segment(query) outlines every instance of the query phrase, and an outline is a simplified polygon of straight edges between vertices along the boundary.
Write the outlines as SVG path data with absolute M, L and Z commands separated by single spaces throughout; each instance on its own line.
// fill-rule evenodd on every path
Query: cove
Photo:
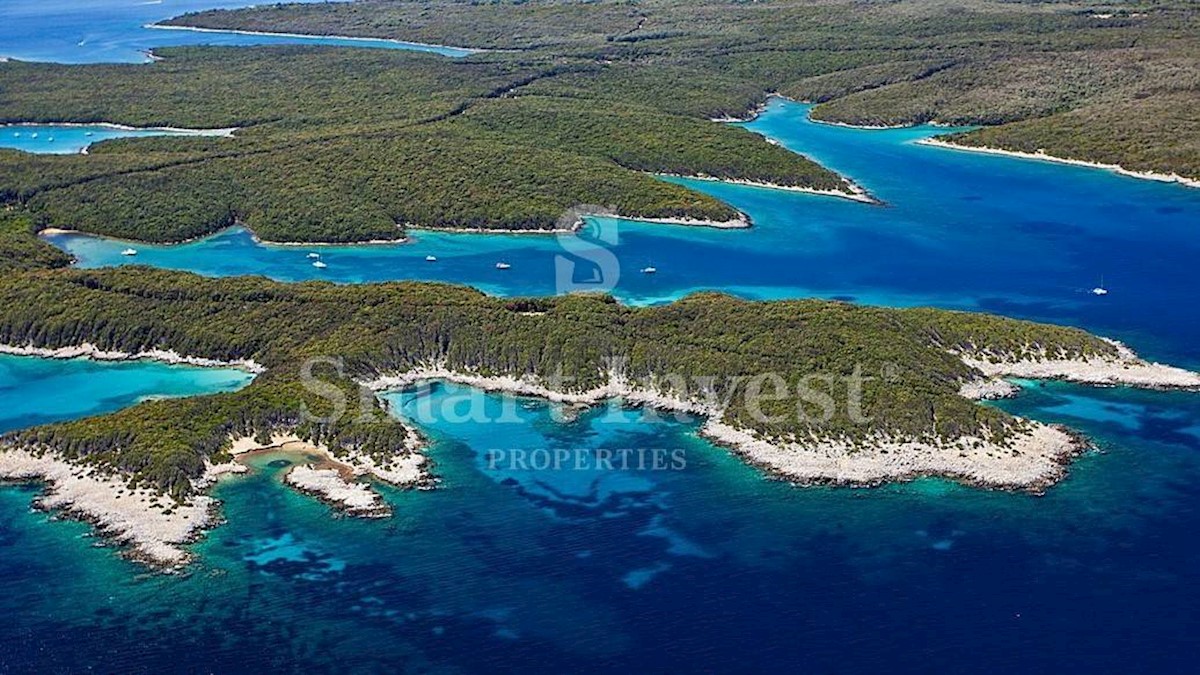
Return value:
M 880 206 L 827 197 L 708 181 L 670 178 L 730 203 L 751 216 L 754 226 L 742 231 L 593 219 L 585 239 L 605 228 L 617 228 L 618 244 L 605 246 L 620 263 L 614 287 L 596 286 L 631 304 L 663 303 L 700 290 L 717 290 L 755 299 L 818 297 L 892 306 L 922 305 L 993 312 L 1016 317 L 1076 325 L 1129 342 L 1147 356 L 1193 367 L 1200 366 L 1200 313 L 1186 311 L 1198 287 L 1191 265 L 1200 253 L 1195 233 L 1200 217 L 1200 190 L 1118 175 L 1104 170 L 942 149 L 915 143 L 947 130 L 933 127 L 865 131 L 810 122 L 810 106 L 775 98 L 761 116 L 744 126 L 849 176 L 886 203 Z M 133 245 L 141 252 L 134 258 L 119 255 L 131 243 L 73 234 L 46 237 L 90 267 L 138 263 L 215 275 L 259 274 L 285 281 L 324 279 L 347 284 L 412 278 L 468 284 L 494 295 L 552 295 L 563 288 L 555 263 L 562 258 L 576 266 L 575 278 L 587 279 L 594 266 L 569 253 L 553 235 L 468 234 L 415 231 L 405 245 L 300 247 L 259 244 L 245 230 L 232 230 L 180 246 Z M 320 250 L 328 268 L 315 269 L 305 254 Z M 1103 298 L 1088 293 L 1102 279 L 1111 292 Z M 512 264 L 509 270 L 496 270 L 498 260 Z M 658 269 L 652 276 L 639 272 L 649 265 Z
M 383 490 L 397 515 L 386 522 L 337 518 L 321 503 L 283 488 L 272 456 L 256 458 L 256 473 L 223 482 L 216 489 L 228 521 L 195 546 L 198 562 L 186 577 L 137 576 L 138 568 L 92 543 L 81 523 L 45 523 L 47 515 L 28 510 L 31 489 L 0 489 L 0 607 L 9 618 L 0 632 L 10 662 L 31 670 L 70 670 L 116 658 L 129 670 L 177 671 L 181 657 L 226 672 L 261 672 L 265 644 L 274 668 L 360 672 L 441 666 L 474 673 L 515 668 L 530 673 L 591 672 L 768 671 L 790 662 L 818 672 L 867 670 L 884 661 L 897 673 L 1009 668 L 1050 673 L 1081 667 L 1093 672 L 1186 672 L 1189 668 L 1200 590 L 1190 583 L 1200 551 L 1194 540 L 1200 467 L 1200 396 L 1027 382 L 1023 396 L 1000 404 L 1018 414 L 1076 425 L 1095 438 L 1103 451 L 1081 458 L 1066 481 L 1041 498 L 976 490 L 932 480 L 865 490 L 793 487 L 763 478 L 756 470 L 696 437 L 694 421 L 645 421 L 636 410 L 597 408 L 563 424 L 540 401 L 484 395 L 490 419 L 510 419 L 504 425 L 464 422 L 429 412 L 456 409 L 455 398 L 483 395 L 455 384 L 384 394 L 394 414 L 422 422 L 441 483 L 433 492 Z M 686 468 L 668 471 L 623 471 L 604 476 L 488 468 L 487 453 L 497 447 L 677 448 L 687 453 Z
M 70 0 L 7 0 L 0 4 L 0 56 L 19 60 L 67 63 L 128 62 L 147 62 L 152 48 L 188 45 L 242 46 L 276 44 L 310 44 L 423 51 L 454 57 L 466 56 L 473 50 L 381 39 L 248 34 L 229 31 L 162 30 L 146 26 L 190 11 L 244 7 L 253 3 L 242 0 L 189 0 L 153 1 L 96 0 L 83 3 Z
M 83 359 L 56 359 L 0 354 L 0 432 L 115 411 L 154 397 L 181 397 L 237 390 L 249 383 L 253 377 L 250 373 L 231 368 L 206 368 L 141 361 L 106 362 Z
M 93 143 L 120 138 L 133 138 L 159 136 L 226 136 L 231 134 L 233 130 L 200 130 L 157 128 L 136 128 L 107 124 L 10 124 L 0 126 L 0 148 L 9 148 L 26 152 L 44 154 L 73 154 L 86 151 Z

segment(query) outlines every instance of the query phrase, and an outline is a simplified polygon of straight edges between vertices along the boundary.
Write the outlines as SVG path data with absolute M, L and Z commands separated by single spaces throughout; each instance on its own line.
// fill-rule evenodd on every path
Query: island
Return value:
M 252 384 L 232 393 L 145 402 L 111 414 L 10 432 L 0 439 L 0 478 L 45 482 L 42 504 L 90 520 L 141 559 L 166 568 L 187 563 L 186 544 L 216 522 L 215 480 L 244 470 L 246 453 L 286 451 L 301 457 L 284 481 L 352 515 L 383 518 L 389 509 L 369 481 L 426 488 L 437 478 L 418 430 L 387 411 L 376 393 L 438 380 L 584 407 L 610 401 L 703 418 L 700 433 L 776 478 L 799 484 L 869 485 L 932 476 L 987 488 L 1044 492 L 1089 444 L 1071 430 L 1016 417 L 979 401 L 1013 394 L 1010 376 L 1153 388 L 1200 389 L 1195 372 L 1144 361 L 1122 344 L 1076 329 L 973 313 L 860 306 L 825 300 L 754 302 L 703 292 L 658 307 L 628 307 L 605 295 L 502 299 L 465 287 L 429 283 L 283 284 L 256 277 L 211 278 L 138 266 L 99 270 L 70 269 L 71 258 L 35 236 L 51 227 L 156 243 L 185 241 L 240 224 L 265 241 L 358 243 L 403 240 L 410 228 L 511 232 L 560 232 L 591 211 L 654 222 L 720 227 L 749 227 L 749 217 L 717 199 L 659 177 L 682 175 L 866 201 L 851 208 L 884 208 L 855 183 L 734 123 L 755 115 L 773 94 L 814 102 L 814 119 L 853 126 L 984 125 L 941 141 L 1104 164 L 1193 182 L 1200 174 L 1196 89 L 1198 14 L 1175 2 L 1106 11 L 1070 4 L 976 3 L 965 9 L 934 3 L 646 1 L 430 2 L 367 0 L 193 13 L 165 23 L 181 28 L 375 37 L 473 48 L 466 57 L 325 46 L 160 49 L 150 64 L 0 63 L 0 122 L 236 130 L 227 136 L 128 138 L 98 142 L 83 157 L 0 152 L 0 351 L 49 357 L 146 358 L 242 367 L 257 374 Z
M 259 372 L 252 383 L 239 391 L 199 397 L 150 401 L 107 415 L 13 432 L 2 437 L 0 475 L 12 479 L 38 479 L 50 484 L 44 503 L 96 522 L 143 559 L 169 568 L 187 562 L 181 546 L 212 524 L 216 505 L 207 492 L 218 476 L 243 470 L 235 459 L 244 452 L 296 443 L 314 458 L 293 469 L 287 482 L 356 515 L 385 516 L 386 508 L 358 476 L 406 487 L 427 487 L 432 479 L 419 432 L 386 411 L 375 393 L 437 379 L 584 406 L 610 400 L 703 417 L 702 434 L 777 477 L 799 484 L 867 485 L 936 475 L 988 488 L 1042 491 L 1060 479 L 1088 442 L 1066 429 L 1021 419 L 971 400 L 1009 393 L 1002 376 L 1057 378 L 1106 385 L 1200 389 L 1197 373 L 1144 362 L 1123 346 L 1073 329 L 978 314 L 929 309 L 889 309 L 818 300 L 751 302 L 716 293 L 698 294 L 664 306 L 628 308 L 601 294 L 521 299 L 493 298 L 466 287 L 414 282 L 342 286 L 321 282 L 285 284 L 254 277 L 217 279 L 138 266 L 104 270 L 46 269 L 11 270 L 0 277 L 0 342 L 10 354 L 188 359 L 190 363 L 235 365 Z
M 606 64 L 601 73 L 575 74 L 537 85 L 538 91 L 648 103 L 688 114 L 740 118 L 748 111 L 737 96 L 773 92 L 815 104 L 813 119 L 857 126 L 882 127 L 928 123 L 985 126 L 953 139 L 954 143 L 1038 154 L 1194 182 L 1200 179 L 1200 102 L 1193 76 L 1200 64 L 1200 20 L 1190 3 L 1017 3 L 993 1 L 951 4 L 923 0 L 895 3 L 773 1 L 675 0 L 469 3 L 402 0 L 363 0 L 334 4 L 277 4 L 190 13 L 165 22 L 171 26 L 327 34 L 349 34 L 469 45 L 510 52 L 520 59 L 551 55 Z

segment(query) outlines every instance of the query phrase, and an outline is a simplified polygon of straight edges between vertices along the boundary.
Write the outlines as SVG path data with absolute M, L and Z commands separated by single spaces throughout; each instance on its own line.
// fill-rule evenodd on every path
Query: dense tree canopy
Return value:
M 90 343 L 107 350 L 173 349 L 181 353 L 223 360 L 254 359 L 268 367 L 249 387 L 235 393 L 143 404 L 116 414 L 15 433 L 11 438 L 57 449 L 72 458 L 129 472 L 138 480 L 181 495 L 232 433 L 264 435 L 284 428 L 326 443 L 337 452 L 349 447 L 384 454 L 401 450 L 406 431 L 379 418 L 348 416 L 326 425 L 305 421 L 299 411 L 329 408 L 320 394 L 301 386 L 301 374 L 308 359 L 329 357 L 345 364 L 341 373 L 326 365 L 321 377 L 358 401 L 358 382 L 431 364 L 483 375 L 564 376 L 562 389 L 581 392 L 606 383 L 614 369 L 640 387 L 664 390 L 682 397 L 704 397 L 700 384 L 731 400 L 724 419 L 772 438 L 804 438 L 811 434 L 853 440 L 889 434 L 912 438 L 1006 434 L 1015 421 L 1005 413 L 970 402 L 957 394 L 960 383 L 975 374 L 950 352 L 1019 354 L 1043 348 L 1071 355 L 1111 353 L 1113 347 L 1081 331 L 976 314 L 860 307 L 829 301 L 749 302 L 718 294 L 696 295 L 664 307 L 628 308 L 605 296 L 571 296 L 525 300 L 491 298 L 471 289 L 438 284 L 402 283 L 342 286 L 321 282 L 288 285 L 257 278 L 214 279 L 147 268 L 125 267 L 111 270 L 34 271 L 0 277 L 0 343 L 57 347 Z M 861 403 L 870 421 L 856 420 L 844 404 L 826 421 L 797 392 L 798 383 L 810 376 L 844 378 L 857 372 L 866 376 Z M 740 380 L 773 372 L 786 383 L 789 394 L 757 399 L 738 390 Z M 773 419 L 756 416 L 756 404 Z

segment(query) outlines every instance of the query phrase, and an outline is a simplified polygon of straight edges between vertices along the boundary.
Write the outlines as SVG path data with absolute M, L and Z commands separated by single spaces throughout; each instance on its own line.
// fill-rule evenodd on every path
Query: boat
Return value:
M 1091 290 L 1091 294 L 1098 296 L 1105 296 L 1110 292 L 1104 287 L 1103 277 L 1101 277 L 1100 284 L 1096 287 Z
M 312 263 L 313 266 L 319 269 L 324 269 L 328 267 L 328 266 L 325 262 L 318 260 Z
M 31 134 L 31 138 L 37 138 L 39 134 L 36 132 L 35 132 Z
M 499 270 L 506 270 L 511 268 L 511 265 L 505 262 L 499 262 L 494 266 Z
M 136 256 L 139 252 L 135 249 L 131 248 L 127 248 L 121 251 L 121 255 L 126 256 Z
M 49 137 L 47 140 L 47 142 L 53 142 L 54 140 L 54 138 L 53 137 Z
M 86 132 L 85 131 L 85 136 L 89 136 L 89 137 L 94 135 L 94 133 L 90 131 Z
M 307 253 L 307 257 L 311 259 L 318 259 L 322 256 L 318 253 L 314 252 Z
M 427 255 L 424 259 L 428 262 L 436 262 L 437 260 L 436 256 L 431 255 Z
M 644 274 L 655 274 L 658 270 L 652 266 L 648 266 L 640 270 Z

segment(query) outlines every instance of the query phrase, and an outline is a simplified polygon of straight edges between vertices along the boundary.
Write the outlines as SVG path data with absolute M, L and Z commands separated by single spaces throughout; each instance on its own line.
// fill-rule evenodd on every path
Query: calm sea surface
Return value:
M 476 392 L 455 386 L 386 395 L 395 414 L 417 420 L 430 437 L 440 488 L 427 493 L 382 489 L 397 514 L 387 521 L 353 521 L 279 485 L 287 455 L 259 457 L 255 473 L 217 486 L 228 521 L 194 546 L 198 561 L 186 577 L 150 575 L 89 536 L 89 527 L 29 509 L 37 487 L 0 488 L 0 672 L 261 672 L 272 669 L 312 672 L 863 672 L 1194 672 L 1200 598 L 1200 396 L 1022 381 L 1023 395 L 1000 405 L 1013 413 L 1072 426 L 1092 436 L 1099 449 L 1076 462 L 1068 479 L 1042 497 L 980 491 L 932 479 L 875 489 L 799 489 L 772 480 L 697 437 L 697 421 L 648 421 L 633 411 L 595 410 L 569 423 L 556 422 L 544 403 L 483 398 L 494 413 L 509 405 L 509 423 L 464 422 L 432 413 Z M 922 147 L 912 142 L 936 130 L 861 131 L 810 124 L 805 106 L 778 101 L 750 127 L 851 176 L 886 206 L 714 183 L 688 182 L 752 215 L 754 228 L 735 232 L 620 222 L 615 294 L 629 302 L 656 304 L 705 288 L 756 298 L 835 297 L 886 305 L 937 305 L 1069 323 L 1123 339 L 1153 357 L 1200 367 L 1200 314 L 1195 311 L 1200 191 L 1115 176 L 1107 172 Z M 257 273 L 288 281 L 321 277 L 347 283 L 394 279 L 433 279 L 470 284 L 500 295 L 553 294 L 565 284 L 554 272 L 556 255 L 578 262 L 576 285 L 592 276 L 554 237 L 420 234 L 403 246 L 320 248 L 329 268 L 313 269 L 303 249 L 257 245 L 244 231 L 231 231 L 182 247 L 137 246 L 136 262 L 218 275 Z M 187 395 L 240 387 L 247 377 L 236 372 L 0 357 L 0 430 L 105 412 L 154 395 Z M 138 30 L 122 19 L 92 17 L 107 46 L 71 57 L 71 22 L 29 14 L 35 6 L 65 11 L 79 4 L 21 2 L 0 6 L 0 32 L 17 16 L 30 36 L 0 42 L 15 56 L 53 60 L 127 60 L 177 34 Z M 488 452 L 509 449 L 669 449 L 687 460 L 671 471 L 501 471 L 488 465 Z M 50 238 L 89 266 L 123 264 L 125 243 L 69 234 Z M 121 9 L 142 22 L 213 2 Z M 1101 299 L 1087 293 L 1102 277 L 1112 293 Z

